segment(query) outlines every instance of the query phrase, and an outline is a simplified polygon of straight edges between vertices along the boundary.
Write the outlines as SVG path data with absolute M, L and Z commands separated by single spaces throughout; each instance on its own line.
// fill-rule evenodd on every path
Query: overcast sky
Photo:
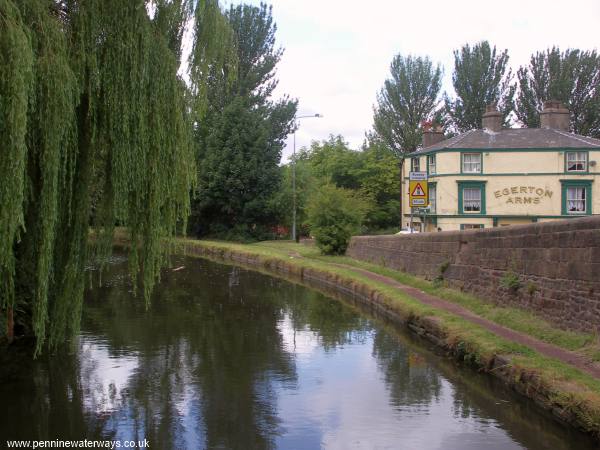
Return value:
M 453 62 L 453 51 L 464 44 L 487 40 L 499 50 L 508 49 L 511 65 L 515 71 L 521 65 L 527 64 L 532 53 L 556 45 L 562 48 L 598 49 L 600 45 L 600 0 L 504 0 L 500 1 L 448 0 L 411 1 L 395 0 L 272 0 L 274 18 L 278 27 L 276 40 L 286 50 L 277 70 L 279 82 L 278 95 L 285 93 L 299 100 L 299 115 L 320 113 L 324 118 L 303 119 L 296 135 L 297 150 L 315 140 L 326 139 L 329 134 L 340 134 L 356 149 L 362 144 L 365 134 L 372 126 L 372 108 L 378 92 L 389 74 L 389 65 L 394 55 L 399 53 L 427 56 L 444 67 L 444 89 L 450 91 Z M 283 159 L 292 152 L 292 139 L 290 135 Z M 260 0 L 245 0 L 249 3 L 259 4 Z M 239 2 L 224 1 L 225 5 Z

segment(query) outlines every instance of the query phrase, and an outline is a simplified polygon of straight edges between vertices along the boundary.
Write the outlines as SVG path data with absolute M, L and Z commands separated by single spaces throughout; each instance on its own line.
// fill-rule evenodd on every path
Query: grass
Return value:
M 322 256 L 315 247 L 295 244 L 288 241 L 269 241 L 250 245 L 248 248 L 261 249 L 266 255 L 284 257 L 292 253 L 296 253 L 307 259 L 346 265 L 370 271 L 393 279 L 403 284 L 417 288 L 429 294 L 460 305 L 478 315 L 496 323 L 531 336 L 543 341 L 571 351 L 577 351 L 591 358 L 595 361 L 600 361 L 600 342 L 597 335 L 588 333 L 569 331 L 559 329 L 554 325 L 531 313 L 517 308 L 496 305 L 491 302 L 480 299 L 472 295 L 442 286 L 438 286 L 434 283 L 415 276 L 378 265 L 353 259 L 345 256 Z
M 287 241 L 273 241 L 250 244 L 179 239 L 180 244 L 211 249 L 217 258 L 228 259 L 233 254 L 253 260 L 252 267 L 264 269 L 272 273 L 276 267 L 284 267 L 288 272 L 300 274 L 301 270 L 314 269 L 335 279 L 337 284 L 355 287 L 359 285 L 370 292 L 371 299 L 376 293 L 379 300 L 403 317 L 420 319 L 434 317 L 445 335 L 446 344 L 463 359 L 487 370 L 496 355 L 509 356 L 515 377 L 532 376 L 537 386 L 532 387 L 531 380 L 524 382 L 528 389 L 545 393 L 544 399 L 562 411 L 570 411 L 577 421 L 596 437 L 600 437 L 600 380 L 568 364 L 544 356 L 525 346 L 505 339 L 465 319 L 423 304 L 410 296 L 384 283 L 372 279 L 352 269 L 360 268 L 389 277 L 401 283 L 418 288 L 430 294 L 461 305 L 479 315 L 497 323 L 566 349 L 599 357 L 598 339 L 594 335 L 561 330 L 532 314 L 518 309 L 493 305 L 468 294 L 444 287 L 437 287 L 431 282 L 391 269 L 341 256 L 321 256 L 316 248 Z M 350 268 L 337 266 L 332 264 L 344 264 Z

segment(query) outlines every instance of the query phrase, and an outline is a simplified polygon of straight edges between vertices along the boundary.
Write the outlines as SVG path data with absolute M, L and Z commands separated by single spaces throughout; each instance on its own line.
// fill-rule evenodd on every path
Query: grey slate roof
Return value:
M 428 147 L 417 150 L 413 154 L 426 153 L 430 151 L 448 149 L 523 149 L 534 148 L 539 149 L 550 148 L 596 148 L 600 150 L 600 140 L 554 129 L 540 128 L 511 128 L 496 132 L 485 130 L 472 130 Z

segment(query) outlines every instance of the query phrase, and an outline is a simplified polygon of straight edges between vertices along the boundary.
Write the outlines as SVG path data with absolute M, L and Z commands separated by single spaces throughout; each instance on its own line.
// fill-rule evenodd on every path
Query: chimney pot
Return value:
M 544 102 L 542 111 L 540 114 L 540 128 L 555 129 L 563 131 L 569 131 L 570 125 L 570 115 L 569 111 L 560 101 L 554 100 L 549 100 Z
M 437 124 L 432 124 L 427 127 L 423 127 L 422 148 L 426 148 L 436 144 L 444 140 L 445 138 L 444 132 L 441 126 Z
M 482 128 L 489 131 L 494 132 L 500 132 L 502 129 L 502 115 L 497 109 L 497 105 L 493 104 L 486 106 L 486 111 L 482 117 Z

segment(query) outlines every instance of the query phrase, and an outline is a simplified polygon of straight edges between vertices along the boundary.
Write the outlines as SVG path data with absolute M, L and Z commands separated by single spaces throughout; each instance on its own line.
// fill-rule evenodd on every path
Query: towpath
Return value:
M 478 325 L 490 331 L 503 338 L 526 346 L 545 356 L 556 359 L 573 366 L 595 377 L 600 379 L 600 364 L 583 355 L 545 342 L 498 324 L 482 317 L 459 305 L 435 296 L 430 295 L 419 289 L 405 285 L 393 279 L 367 270 L 344 264 L 332 264 L 356 272 L 369 278 L 392 287 L 416 299 L 424 304 L 449 312 Z

